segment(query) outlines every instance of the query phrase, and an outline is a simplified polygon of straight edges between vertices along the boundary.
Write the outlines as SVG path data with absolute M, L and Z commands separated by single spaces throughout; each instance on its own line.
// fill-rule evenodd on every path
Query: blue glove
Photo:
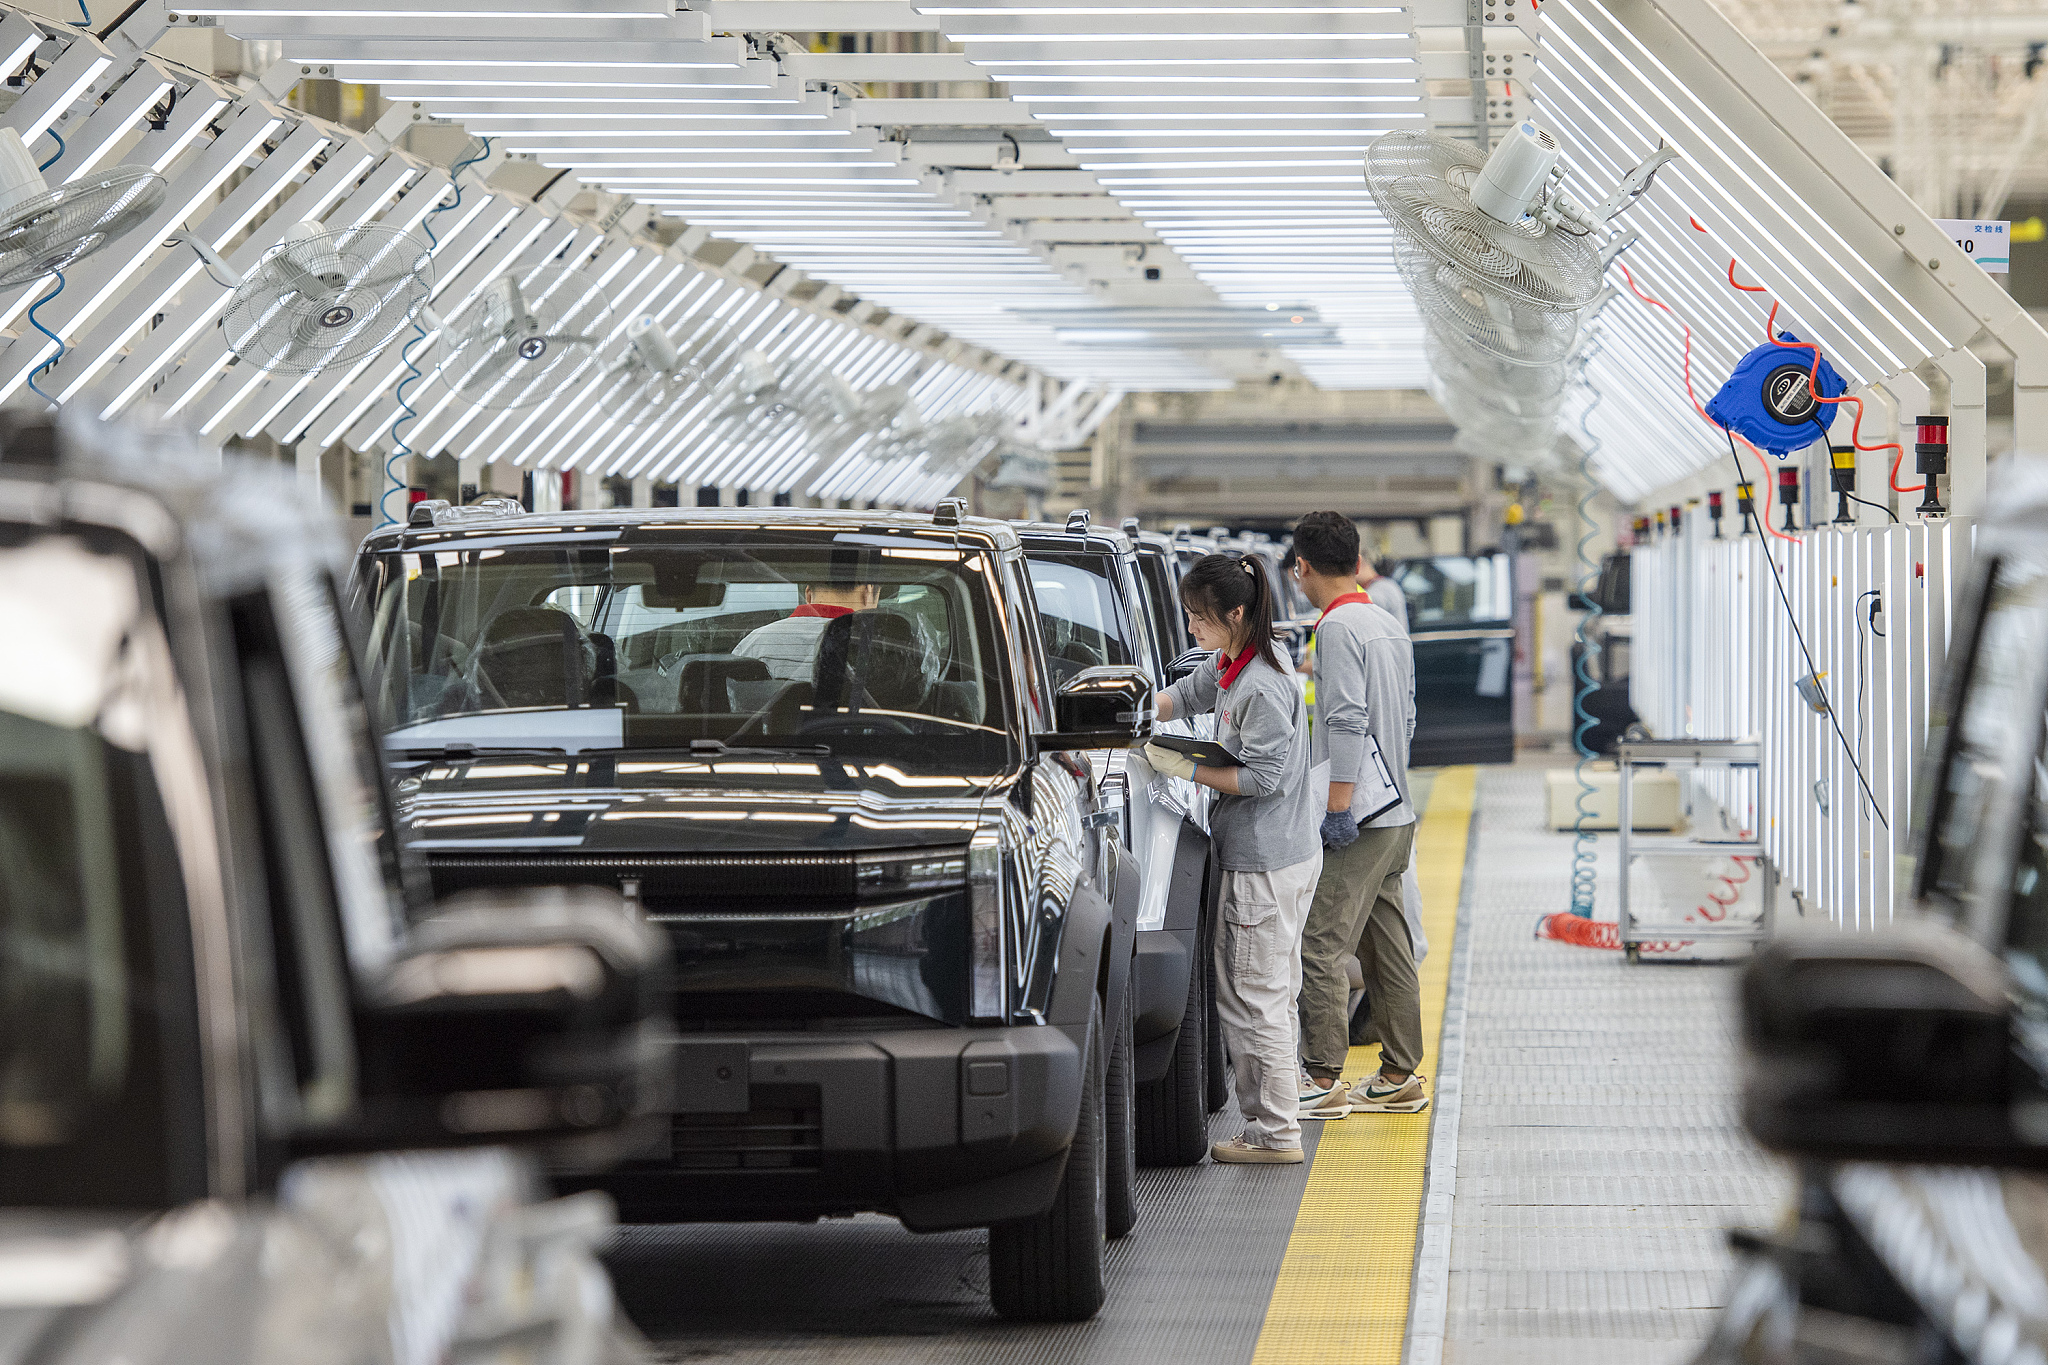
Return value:
M 1330 811 L 1325 814 L 1320 827 L 1321 839 L 1325 846 L 1337 849 L 1345 848 L 1357 841 L 1360 836 L 1359 826 L 1348 811 Z

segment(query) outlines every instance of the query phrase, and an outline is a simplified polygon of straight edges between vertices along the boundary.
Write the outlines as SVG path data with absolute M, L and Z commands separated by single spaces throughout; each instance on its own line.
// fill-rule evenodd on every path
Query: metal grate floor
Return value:
M 1231 1167 L 1206 1164 L 1190 1168 L 1139 1170 L 1141 1217 L 1132 1234 L 1107 1249 L 1110 1302 L 1098 1319 L 1084 1324 L 1037 1326 L 1003 1322 L 987 1306 L 987 1233 L 977 1230 L 919 1237 L 889 1218 L 870 1215 L 809 1225 L 764 1224 L 651 1226 L 624 1229 L 607 1258 L 623 1304 L 663 1361 L 773 1362 L 777 1365 L 953 1365 L 968 1360 L 1002 1365 L 1080 1365 L 1156 1361 L 1187 1365 L 1240 1365 L 1251 1358 L 1311 1167 Z M 1234 1102 L 1211 1118 L 1213 1138 L 1234 1136 L 1243 1124 Z M 1305 1134 L 1311 1157 L 1319 1132 Z
M 1734 1111 L 1739 1047 L 1732 1011 L 1733 969 L 1725 965 L 1648 962 L 1631 967 L 1617 954 L 1533 939 L 1537 916 L 1568 907 L 1571 837 L 1544 830 L 1541 769 L 1483 770 L 1468 926 L 1471 957 L 1444 1360 L 1451 1365 L 1676 1365 L 1707 1331 L 1729 1276 L 1728 1228 L 1770 1223 L 1789 1190 L 1789 1176 L 1742 1133 Z M 1615 840 L 1600 838 L 1601 915 L 1612 918 Z

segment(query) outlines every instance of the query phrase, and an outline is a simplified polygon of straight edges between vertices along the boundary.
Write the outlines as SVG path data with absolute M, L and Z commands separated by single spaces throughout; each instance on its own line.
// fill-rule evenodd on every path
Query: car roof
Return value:
M 385 551 L 422 543 L 444 543 L 452 539 L 500 535 L 507 531 L 546 532 L 648 527 L 692 527 L 732 529 L 784 527 L 899 534 L 929 538 L 934 532 L 979 537 L 998 550 L 1019 546 L 1019 539 L 1009 523 L 995 518 L 962 517 L 956 522 L 941 522 L 930 513 L 812 508 L 746 507 L 737 508 L 659 507 L 537 513 L 484 514 L 431 526 L 385 526 L 372 531 L 362 541 L 363 551 Z
M 1130 550 L 1133 544 L 1132 539 L 1119 529 L 1105 525 L 1090 524 L 1086 530 L 1073 530 L 1065 525 L 1047 522 L 1013 522 L 1013 526 L 1027 548 L 1064 548 L 1120 553 Z

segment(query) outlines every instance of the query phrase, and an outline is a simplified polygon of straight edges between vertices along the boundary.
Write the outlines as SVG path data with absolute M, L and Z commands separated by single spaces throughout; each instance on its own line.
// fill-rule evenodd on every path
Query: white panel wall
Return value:
M 1632 554 L 1632 702 L 1644 726 L 1656 737 L 1761 738 L 1763 759 L 1758 774 L 1701 775 L 1695 793 L 1694 823 L 1726 817 L 1730 829 L 1757 828 L 1787 890 L 1845 927 L 1869 927 L 1889 921 L 1904 890 L 1893 882 L 1898 855 L 1909 849 L 1912 792 L 1949 636 L 1961 547 L 1968 546 L 1969 528 L 1945 523 L 1901 527 L 1826 529 L 1799 533 L 1792 539 L 1754 535 L 1714 541 L 1705 519 L 1694 517 L 1681 533 L 1660 536 Z M 1794 685 L 1811 668 L 1822 673 L 1834 720 L 1807 707 Z M 1867 612 L 1872 599 L 1883 603 L 1873 629 Z

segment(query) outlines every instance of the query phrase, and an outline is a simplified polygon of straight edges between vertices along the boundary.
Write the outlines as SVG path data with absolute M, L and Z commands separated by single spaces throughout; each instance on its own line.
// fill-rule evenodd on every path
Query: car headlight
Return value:
M 1003 1019 L 1007 1017 L 1007 971 L 1002 876 L 1003 857 L 1000 834 L 987 829 L 976 836 L 966 855 L 970 905 L 970 1016 L 979 1019 Z

